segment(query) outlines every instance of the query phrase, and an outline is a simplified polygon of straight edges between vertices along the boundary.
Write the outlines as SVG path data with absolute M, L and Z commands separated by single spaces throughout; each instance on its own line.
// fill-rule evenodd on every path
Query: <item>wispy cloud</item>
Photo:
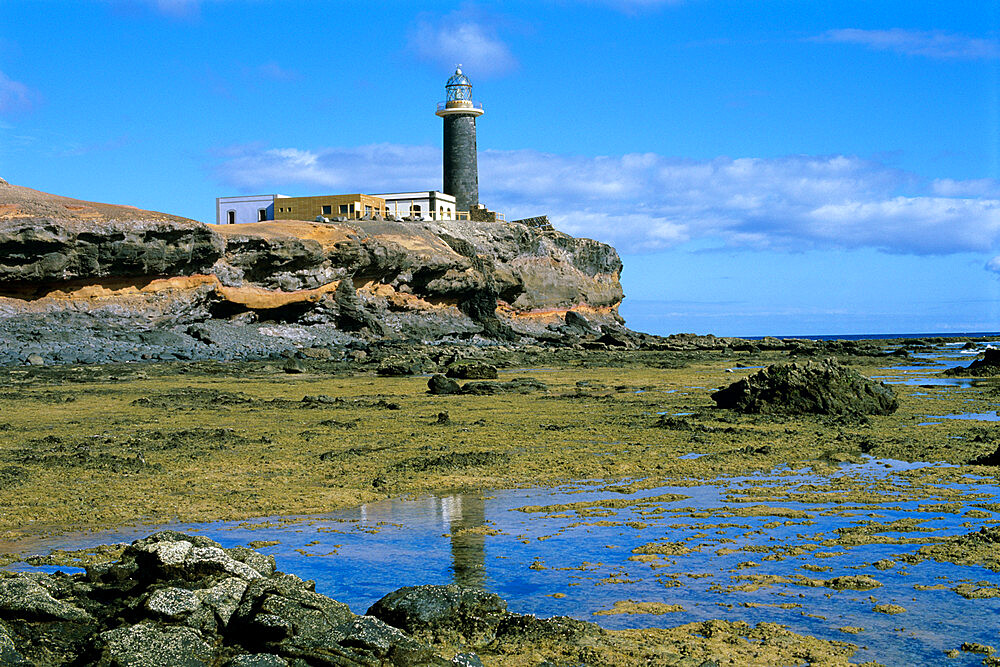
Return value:
M 201 4 L 200 0 L 147 0 L 160 13 L 173 18 L 181 18 L 185 19 L 199 17 Z
M 121 135 L 121 136 L 101 142 L 85 144 L 84 143 L 74 142 L 65 148 L 54 152 L 58 157 L 76 157 L 99 153 L 114 151 L 130 144 L 132 139 L 127 135 Z
M 23 83 L 11 79 L 0 70 L 0 113 L 10 113 L 27 111 L 34 107 L 39 98 L 38 94 Z
M 442 68 L 450 68 L 460 63 L 471 73 L 482 76 L 500 75 L 515 69 L 518 63 L 507 45 L 498 34 L 497 26 L 504 23 L 496 17 L 487 16 L 469 6 L 443 16 L 424 14 L 418 19 L 410 34 L 408 47 L 419 59 Z
M 687 0 L 583 0 L 588 4 L 595 4 L 604 5 L 626 14 L 636 14 L 666 6 L 670 6 L 684 4 Z
M 254 76 L 274 81 L 292 81 L 300 78 L 299 73 L 293 70 L 284 68 L 274 61 L 269 61 L 258 66 L 252 69 L 249 73 Z
M 1000 247 L 1000 195 L 984 187 L 981 181 L 937 181 L 925 185 L 914 175 L 852 156 L 793 156 L 771 159 L 722 157 L 705 161 L 671 158 L 652 153 L 596 157 L 545 154 L 534 151 L 486 151 L 480 152 L 480 198 L 484 203 L 507 214 L 508 219 L 547 213 L 560 230 L 612 243 L 622 252 L 649 252 L 697 239 L 708 239 L 727 246 L 796 251 L 817 248 L 874 248 L 893 253 L 940 254 L 969 251 L 995 253 Z M 320 150 L 241 148 L 217 157 L 216 174 L 223 183 L 243 191 L 272 191 L 303 186 L 334 191 L 394 191 L 440 187 L 440 153 L 439 148 L 381 144 L 369 146 Z
M 371 192 L 413 189 L 427 190 L 440 188 L 441 152 L 431 147 L 419 147 L 391 144 L 375 144 L 348 148 L 332 148 L 315 151 L 292 148 L 264 148 L 257 146 L 234 146 L 216 152 L 216 174 L 220 181 L 243 192 L 258 191 L 271 191 L 305 186 L 345 192 Z
M 1000 256 L 996 256 L 991 259 L 987 263 L 985 268 L 990 271 L 1000 274 Z
M 109 4 L 114 12 L 123 15 L 140 15 L 147 12 L 151 12 L 177 20 L 188 20 L 200 18 L 202 0 L 103 0 Z
M 984 178 L 980 179 L 963 180 L 943 179 L 936 179 L 931 184 L 931 190 L 933 194 L 945 197 L 968 197 L 1000 199 L 1000 180 L 991 178 Z
M 867 30 L 850 28 L 831 30 L 811 39 L 818 41 L 857 44 L 879 51 L 888 51 L 900 54 L 938 59 L 977 60 L 1000 58 L 1000 40 L 938 31 L 920 31 L 897 28 L 885 30 Z

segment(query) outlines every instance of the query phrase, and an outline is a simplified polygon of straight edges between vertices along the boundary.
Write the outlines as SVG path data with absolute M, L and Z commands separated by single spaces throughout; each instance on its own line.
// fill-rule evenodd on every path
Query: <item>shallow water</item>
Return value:
M 960 413 L 944 415 L 928 415 L 929 418 L 936 419 L 978 420 L 979 421 L 1000 421 L 1000 414 L 996 411 L 984 413 Z
M 967 533 L 1000 519 L 1000 514 L 973 505 L 1000 501 L 1000 488 L 994 480 L 970 479 L 968 484 L 940 486 L 942 497 L 911 500 L 884 490 L 887 482 L 905 491 L 908 473 L 933 468 L 929 465 L 870 459 L 862 464 L 846 464 L 831 476 L 781 468 L 768 475 L 722 478 L 696 486 L 666 486 L 625 495 L 592 481 L 548 489 L 505 490 L 487 494 L 462 494 L 389 500 L 330 515 L 170 527 L 206 535 L 228 547 L 255 541 L 281 541 L 260 551 L 275 555 L 280 569 L 316 581 L 317 590 L 349 604 L 358 614 L 387 592 L 402 586 L 455 581 L 492 590 L 508 600 L 511 611 L 546 616 L 564 614 L 597 622 L 608 628 L 665 627 L 712 618 L 783 623 L 795 631 L 867 646 L 853 657 L 856 661 L 875 659 L 887 665 L 936 663 L 965 640 L 996 645 L 1000 598 L 970 601 L 949 590 L 916 591 L 913 586 L 981 582 L 1000 588 L 1000 574 L 983 569 L 930 561 L 878 570 L 871 563 L 918 550 L 920 544 L 878 544 L 845 548 L 819 544 L 867 521 L 924 520 L 918 525 L 880 533 L 887 536 L 929 539 Z M 846 479 L 858 488 L 883 489 L 885 503 L 857 505 L 742 499 L 741 495 L 771 488 L 777 491 L 813 491 Z M 882 586 L 868 592 L 779 583 L 753 591 L 731 590 L 749 575 L 805 576 L 818 579 L 861 574 L 873 576 Z M 134 539 L 156 529 L 149 527 L 117 533 L 55 538 L 34 544 L 39 552 Z M 593 615 L 623 600 L 681 605 L 684 611 L 662 615 Z M 631 560 L 635 548 L 667 541 L 684 547 L 651 563 Z M 520 512 L 521 507 L 609 500 L 639 503 L 619 508 L 577 506 Z M 954 502 L 953 489 L 964 492 L 957 513 L 941 513 L 934 502 Z M 907 612 L 893 616 L 873 612 L 875 603 L 905 606 Z M 963 654 L 948 665 L 979 664 L 983 656 Z M 763 505 L 759 516 L 734 516 L 731 510 Z M 843 626 L 864 626 L 864 633 L 849 636 L 837 629 Z M 673 493 L 687 498 L 641 501 Z M 975 508 L 980 519 L 962 515 Z M 823 573 L 803 566 L 831 568 Z M 806 514 L 789 519 L 796 509 Z

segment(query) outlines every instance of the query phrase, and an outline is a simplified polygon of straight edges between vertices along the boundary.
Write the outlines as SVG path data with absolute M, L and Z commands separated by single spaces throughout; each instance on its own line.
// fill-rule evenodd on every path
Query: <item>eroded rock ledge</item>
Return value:
M 508 611 L 506 602 L 493 593 L 455 585 L 406 587 L 384 596 L 363 615 L 355 615 L 346 605 L 314 591 L 314 583 L 276 570 L 274 558 L 244 547 L 226 549 L 206 537 L 165 530 L 126 546 L 117 561 L 88 566 L 85 574 L 0 574 L 0 663 L 6 665 L 58 665 L 227 667 L 418 666 L 525 664 L 664 665 L 718 665 L 712 657 L 766 659 L 767 664 L 789 664 L 801 658 L 803 650 L 842 665 L 856 647 L 843 642 L 829 642 L 794 634 L 776 625 L 713 621 L 664 630 L 607 632 L 595 624 L 564 617 L 541 619 Z
M 603 328 L 624 330 L 617 309 L 623 297 L 619 279 L 622 264 L 614 248 L 597 242 L 518 224 L 455 221 L 405 222 L 379 219 L 329 223 L 286 221 L 227 226 L 207 225 L 166 214 L 61 197 L 0 182 L 0 317 L 47 316 L 60 313 L 82 313 L 111 322 L 130 321 L 131 328 L 163 328 L 213 320 L 329 326 L 366 341 L 387 338 L 512 340 L 558 338 L 566 334 L 600 337 Z M 567 331 L 568 311 L 582 315 Z

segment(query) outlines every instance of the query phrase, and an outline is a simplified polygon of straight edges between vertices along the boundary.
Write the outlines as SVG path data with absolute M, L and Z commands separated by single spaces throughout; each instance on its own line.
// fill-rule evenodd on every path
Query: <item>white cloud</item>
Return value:
M 217 168 L 217 173 L 223 183 L 246 192 L 254 191 L 271 192 L 303 186 L 327 189 L 342 192 L 368 192 L 434 189 L 440 188 L 441 161 L 440 152 L 430 147 L 416 147 L 391 144 L 377 144 L 350 148 L 333 148 L 316 151 L 309 151 L 292 148 L 264 149 L 255 146 L 233 147 L 222 152 L 217 156 L 221 161 Z
M 177 20 L 188 20 L 200 18 L 202 0 L 102 0 L 110 6 L 115 13 L 126 16 L 140 16 L 147 12 L 158 14 Z
M 944 254 L 959 252 L 996 252 L 1000 245 L 1000 202 L 995 181 L 934 181 L 923 194 L 911 194 L 921 186 L 916 176 L 853 156 L 793 156 L 769 159 L 721 157 L 706 161 L 670 158 L 651 153 L 593 157 L 546 154 L 535 151 L 486 151 L 479 152 L 480 201 L 514 219 L 546 213 L 560 230 L 612 243 L 622 252 L 654 251 L 701 238 L 728 246 L 797 250 L 816 248 L 875 248 L 893 253 Z M 322 150 L 238 148 L 218 157 L 217 174 L 225 184 L 243 191 L 272 192 L 302 186 L 320 191 L 361 192 L 420 190 L 440 187 L 441 159 L 439 148 L 380 144 L 368 146 Z
M 643 11 L 654 9 L 664 6 L 680 5 L 686 2 L 686 0 L 586 0 L 587 4 L 596 4 L 603 5 L 626 14 L 637 14 Z
M 946 197 L 977 197 L 1000 198 L 1000 180 L 989 178 L 968 180 L 937 179 L 932 182 L 931 189 L 933 194 Z
M 940 59 L 950 59 L 973 60 L 1000 58 L 1000 40 L 988 39 L 938 31 L 920 31 L 895 28 L 887 30 L 842 29 L 830 30 L 813 39 L 820 41 L 860 44 L 874 50 Z
M 198 16 L 200 13 L 200 0 L 149 0 L 156 10 L 165 15 L 174 18 L 189 18 Z
M 500 75 L 517 68 L 517 61 L 506 44 L 497 34 L 496 25 L 502 22 L 493 17 L 483 16 L 468 7 L 443 16 L 424 14 L 418 20 L 409 37 L 409 47 L 420 59 L 445 69 L 453 68 L 459 63 L 472 77 L 481 76 Z
M 270 61 L 256 67 L 248 72 L 252 76 L 254 76 L 275 81 L 291 81 L 300 78 L 300 75 L 294 70 L 284 68 L 274 61 Z
M 22 83 L 11 79 L 0 70 L 0 113 L 10 113 L 30 110 L 34 105 L 37 98 L 37 94 Z
M 993 272 L 1000 273 L 1000 256 L 996 256 L 989 260 L 986 265 L 986 269 Z

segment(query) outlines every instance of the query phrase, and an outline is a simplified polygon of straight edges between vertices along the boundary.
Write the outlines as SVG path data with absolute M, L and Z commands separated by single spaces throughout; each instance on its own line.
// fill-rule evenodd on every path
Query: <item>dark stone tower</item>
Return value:
M 478 178 L 476 132 L 476 118 L 484 113 L 482 105 L 471 100 L 471 81 L 462 73 L 460 64 L 446 85 L 446 101 L 438 104 L 437 115 L 444 119 L 443 149 L 443 192 L 456 197 L 456 210 L 466 211 L 478 206 Z

